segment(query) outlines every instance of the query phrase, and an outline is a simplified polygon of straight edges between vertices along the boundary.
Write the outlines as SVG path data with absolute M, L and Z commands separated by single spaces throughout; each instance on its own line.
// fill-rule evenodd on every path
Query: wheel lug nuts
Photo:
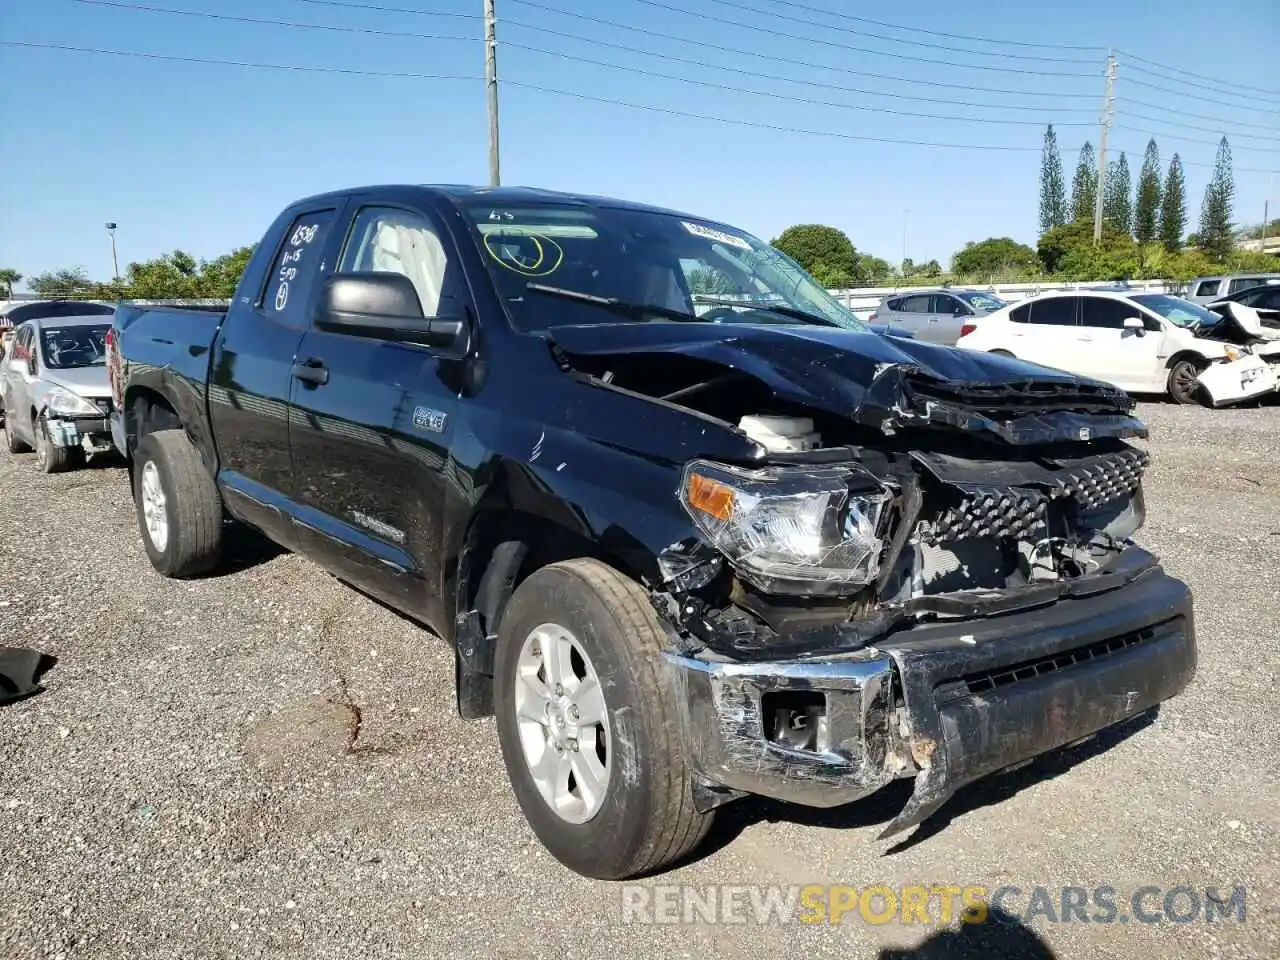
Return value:
M 563 744 L 558 740 L 553 742 L 553 747 L 555 752 L 559 753 L 563 752 L 564 748 Z
M 568 742 L 569 749 L 573 752 L 579 752 L 579 743 L 577 739 L 570 739 Z
M 556 696 L 563 696 L 564 691 L 562 684 L 555 684 L 555 692 Z
M 540 657 L 541 654 L 540 645 L 535 641 L 531 646 L 530 654 L 534 657 Z
M 576 705 L 570 705 L 568 711 L 568 715 L 571 719 L 575 721 L 579 719 L 579 711 Z

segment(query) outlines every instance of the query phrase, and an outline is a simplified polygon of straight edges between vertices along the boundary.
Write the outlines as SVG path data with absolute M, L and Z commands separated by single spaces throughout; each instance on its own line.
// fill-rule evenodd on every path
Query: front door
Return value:
M 326 271 L 336 240 L 333 231 L 341 205 L 331 204 L 298 213 L 287 223 L 278 223 L 264 242 L 272 245 L 273 253 L 263 288 L 253 292 L 254 303 L 233 302 L 214 344 L 209 387 L 209 416 L 219 455 L 219 480 L 232 514 L 266 531 L 286 545 L 293 546 L 292 499 L 295 495 L 290 458 L 288 404 L 293 361 L 309 318 L 310 294 Z
M 442 542 L 449 504 L 466 496 L 450 459 L 462 386 L 456 381 L 463 364 L 457 354 L 412 344 L 311 329 L 306 332 L 298 352 L 299 363 L 327 375 L 293 381 L 291 447 L 299 510 L 296 517 L 312 550 L 323 556 L 325 565 L 362 589 L 440 629 L 445 614 Z M 359 205 L 358 199 L 335 272 L 395 272 L 412 280 L 425 316 L 466 316 L 465 284 L 456 252 L 438 217 L 428 211 L 388 205 Z
M 31 443 L 35 442 L 30 413 L 31 401 L 29 385 L 33 379 L 28 367 L 29 359 L 34 356 L 33 328 L 29 325 L 22 325 L 14 332 L 3 362 L 3 378 L 0 382 L 0 387 L 3 391 L 4 409 L 8 431 L 15 437 Z
M 1118 299 L 1101 297 L 1082 297 L 1081 302 L 1079 337 L 1089 356 L 1089 374 L 1131 392 L 1163 390 L 1161 348 L 1163 340 L 1162 327 L 1155 318 L 1147 317 L 1135 304 Z M 1145 325 L 1143 330 L 1125 329 L 1124 320 L 1137 318 Z

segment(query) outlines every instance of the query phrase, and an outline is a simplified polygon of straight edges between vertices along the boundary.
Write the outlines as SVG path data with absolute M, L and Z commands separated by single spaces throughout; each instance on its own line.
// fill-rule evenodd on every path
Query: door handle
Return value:
M 304 361 L 296 362 L 292 365 L 292 377 L 301 381 L 315 386 L 327 384 L 329 377 L 329 372 L 323 361 L 317 358 L 311 358 Z

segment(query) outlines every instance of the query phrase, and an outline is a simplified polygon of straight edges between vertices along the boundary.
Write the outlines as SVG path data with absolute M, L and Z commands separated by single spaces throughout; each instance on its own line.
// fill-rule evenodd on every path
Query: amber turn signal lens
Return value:
M 734 491 L 726 485 L 715 480 L 691 472 L 688 479 L 687 500 L 689 506 L 721 521 L 727 522 L 731 518 L 734 499 Z

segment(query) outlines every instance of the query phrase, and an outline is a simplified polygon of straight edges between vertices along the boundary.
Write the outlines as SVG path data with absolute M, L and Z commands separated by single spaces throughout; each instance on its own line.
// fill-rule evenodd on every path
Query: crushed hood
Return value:
M 675 322 L 671 323 L 625 323 L 556 327 L 549 336 L 564 354 L 594 357 L 678 354 L 711 362 L 759 379 L 780 398 L 844 416 L 887 433 L 917 426 L 994 434 L 1009 443 L 1024 444 L 1087 440 L 1099 437 L 1146 437 L 1145 425 L 1131 414 L 1134 402 L 1124 392 L 1108 384 L 1002 356 L 857 331 L 806 325 L 735 325 Z

